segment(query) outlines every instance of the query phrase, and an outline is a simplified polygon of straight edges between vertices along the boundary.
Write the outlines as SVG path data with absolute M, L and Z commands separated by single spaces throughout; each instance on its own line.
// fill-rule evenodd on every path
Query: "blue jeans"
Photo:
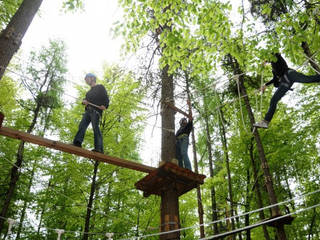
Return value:
M 179 166 L 182 167 L 192 170 L 190 161 L 188 155 L 189 137 L 186 135 L 176 139 L 176 157 L 178 160 Z
M 281 82 L 280 85 L 276 91 L 271 99 L 269 109 L 267 113 L 266 114 L 264 119 L 269 122 L 271 121 L 276 110 L 277 104 L 280 100 L 290 89 L 293 84 L 293 83 L 297 82 L 302 83 L 309 83 L 320 82 L 320 75 L 307 76 L 294 70 L 289 70 L 287 74 L 287 77 L 289 81 L 290 82 L 286 83 Z
M 91 108 L 88 108 L 83 115 L 82 119 L 79 125 L 79 129 L 74 139 L 73 143 L 77 145 L 81 145 L 83 141 L 85 134 L 87 128 L 91 121 L 94 134 L 94 144 L 95 150 L 100 151 L 98 152 L 103 152 L 103 144 L 102 135 L 99 127 L 100 113 Z

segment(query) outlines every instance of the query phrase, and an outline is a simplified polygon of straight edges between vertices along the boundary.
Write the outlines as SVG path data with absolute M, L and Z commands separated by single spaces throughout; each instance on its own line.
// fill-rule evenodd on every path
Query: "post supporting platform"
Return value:
M 180 228 L 179 207 L 179 196 L 195 188 L 204 182 L 205 175 L 197 174 L 185 168 L 181 168 L 176 164 L 169 162 L 163 162 L 159 167 L 159 168 L 149 173 L 147 176 L 140 180 L 135 184 L 136 188 L 142 191 L 145 197 L 147 197 L 153 194 L 161 197 L 161 232 L 167 232 L 174 231 L 170 233 L 160 235 L 160 240 L 167 240 L 180 239 L 180 231 L 177 230 Z

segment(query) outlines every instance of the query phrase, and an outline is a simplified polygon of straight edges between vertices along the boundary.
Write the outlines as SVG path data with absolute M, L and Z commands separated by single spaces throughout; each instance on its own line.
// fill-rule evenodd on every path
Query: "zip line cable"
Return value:
M 188 227 L 178 229 L 165 232 L 158 233 L 154 234 L 144 235 L 146 236 L 141 236 L 138 238 L 143 238 L 152 236 L 156 236 L 160 235 L 173 233 L 176 232 L 190 229 L 194 228 L 198 228 L 202 226 L 208 226 L 213 224 L 222 222 L 248 215 L 258 212 L 277 206 L 282 205 L 286 203 L 290 202 L 294 200 L 298 200 L 302 198 L 302 197 L 306 197 L 320 192 L 320 189 L 317 190 L 312 192 L 306 193 L 296 197 L 280 202 L 275 204 L 269 205 L 265 207 L 257 209 L 230 217 L 219 220 L 216 220 L 211 222 L 200 224 L 195 225 Z M 133 238 L 128 238 L 130 239 L 120 239 L 123 240 L 129 240 Z
M 93 212 L 99 213 L 104 216 L 110 219 L 110 216 L 109 216 L 103 212 L 98 206 L 98 210 L 92 208 L 87 206 L 88 205 L 78 205 L 74 207 L 86 207 L 84 208 L 89 209 Z M 75 200 L 64 194 L 60 192 L 53 188 L 50 188 L 50 190 L 52 190 L 57 194 L 72 201 L 73 202 L 75 202 Z M 105 234 L 103 233 L 90 233 L 78 231 L 64 231 L 67 232 L 74 233 L 97 234 Z M 15 166 L 19 169 L 22 170 L 22 167 L 19 167 L 13 163 L 9 161 L 8 162 L 14 166 Z M 31 176 L 29 172 L 21 172 L 21 174 L 27 175 Z M 47 185 L 47 182 L 40 180 L 36 181 L 42 183 L 46 183 Z M 50 230 L 55 230 L 55 229 L 44 227 L 40 227 Z M 7 218 L 0 216 L 0 218 L 6 220 L 11 218 Z M 67 206 L 63 206 L 61 207 L 65 207 Z M 116 217 L 112 218 L 115 219 L 115 218 Z
M 30 172 L 22 172 L 23 168 L 21 167 L 19 167 L 14 163 L 5 158 L 4 158 L 5 160 L 13 166 L 14 166 L 19 170 L 21 174 L 25 175 L 29 175 L 27 176 L 32 177 Z M 99 209 L 99 211 L 89 207 L 86 206 L 88 205 L 78 205 L 74 207 L 85 207 L 86 209 L 90 209 L 90 210 L 95 212 L 100 213 L 105 216 L 107 216 L 106 214 L 101 211 L 101 209 Z M 61 193 L 53 188 L 49 188 L 59 195 L 63 196 L 63 197 L 67 198 L 73 202 L 75 202 L 75 200 L 66 195 L 62 193 Z M 41 180 L 37 180 L 37 183 L 48 184 L 48 182 Z M 65 207 L 64 205 L 63 207 Z
M 32 80 L 32 79 L 25 76 L 14 71 L 9 68 L 7 68 L 8 71 L 22 78 L 26 78 L 27 79 Z M 79 98 L 72 95 L 68 94 L 64 91 L 63 90 L 63 94 L 72 98 L 76 100 L 79 100 Z M 174 129 L 169 129 L 158 126 L 155 126 L 157 128 L 163 129 L 163 130 L 171 132 L 174 132 Z M 150 107 L 150 105 L 144 102 L 140 101 L 137 101 L 140 103 L 146 106 Z M 146 124 L 147 125 L 154 126 L 145 121 L 140 121 Z M 57 88 L 51 87 L 51 89 L 58 90 Z M 3 68 L 1 65 L 0 68 Z M 127 102 L 128 104 L 130 103 L 128 102 Z M 158 113 L 156 114 L 161 114 L 159 113 Z M 61 90 L 60 88 L 59 90 Z
M 298 66 L 297 70 L 301 69 L 303 67 L 307 64 L 309 60 L 315 62 L 312 58 L 313 57 L 318 54 L 320 50 L 318 50 L 314 52 L 311 57 L 305 56 L 307 59 L 299 66 Z M 214 82 L 203 88 L 200 88 L 200 90 L 196 89 L 196 92 L 200 92 L 200 94 L 202 90 L 205 90 L 211 87 L 213 87 L 220 83 Z M 228 82 L 231 80 L 241 76 L 245 74 L 246 73 L 240 73 L 242 74 L 237 74 L 222 81 L 224 82 Z M 235 99 L 226 102 L 216 107 L 223 107 L 223 106 L 234 102 L 235 101 L 239 101 L 236 99 Z M 251 96 L 253 94 L 247 94 L 240 97 L 242 98 Z M 256 90 L 252 92 L 255 93 L 260 92 L 259 89 L 254 89 Z M 198 99 L 202 96 L 196 96 L 198 97 L 194 97 L 193 99 Z M 218 79 L 220 79 L 224 76 L 219 76 Z M 261 84 L 263 81 L 263 79 L 261 79 Z M 183 93 L 178 93 L 181 94 Z M 262 100 L 262 95 L 261 98 Z
M 227 218 L 199 225 L 195 225 L 190 227 L 182 228 L 179 229 L 166 232 L 163 232 L 155 234 L 151 234 L 143 236 L 138 237 L 143 238 L 147 237 L 154 236 L 171 233 L 175 232 L 194 228 L 202 226 L 206 226 L 225 221 L 240 217 L 254 213 L 267 209 L 290 202 L 290 201 L 297 200 L 301 199 L 302 197 L 306 197 L 320 192 L 320 189 L 317 190 L 312 192 L 306 193 L 301 195 L 287 200 L 274 204 L 261 208 L 247 212 L 240 214 Z M 59 192 L 54 190 L 56 192 L 62 196 L 63 196 L 73 201 L 75 200 Z M 67 232 L 80 233 L 82 233 L 79 231 L 65 231 Z M 286 214 L 288 215 L 281 216 L 279 219 L 290 215 Z M 9 218 L 5 218 L 0 216 L 0 218 L 4 219 L 8 219 Z M 103 234 L 101 233 L 90 233 L 93 234 Z M 300 212 L 300 210 L 299 209 L 298 211 L 294 213 Z M 275 222 L 277 220 L 271 219 Z M 94 212 L 94 209 L 90 209 L 93 210 Z M 24 173 L 27 174 L 29 173 Z M 55 229 L 50 229 L 53 230 Z
M 269 223 L 274 222 L 287 217 L 291 216 L 295 214 L 299 214 L 300 213 L 320 206 L 320 203 L 319 203 L 312 206 L 297 210 L 297 211 L 280 216 L 270 219 L 266 220 L 241 228 L 236 229 L 228 232 L 215 235 L 204 238 L 200 238 L 199 240 L 209 240 L 215 238 L 223 237 L 228 235 L 232 235 L 241 231 L 242 231 L 260 226 Z
M 215 110 L 226 105 L 231 104 L 239 100 L 237 99 L 239 98 L 235 98 L 235 99 L 228 101 L 226 101 L 215 107 L 214 110 Z M 309 60 L 307 58 L 304 63 L 297 68 L 297 70 L 301 69 L 303 67 L 307 64 Z M 241 99 L 245 97 L 249 97 L 253 94 L 248 94 L 240 96 Z M 315 56 L 320 50 L 317 50 L 311 57 Z M 259 90 L 260 93 L 259 89 L 254 89 L 256 90 L 252 92 L 256 94 Z M 198 96 L 194 98 L 192 99 L 198 99 L 202 96 Z M 226 79 L 229 80 L 230 80 L 236 76 L 235 74 L 233 77 Z M 216 84 L 214 83 L 211 85 L 213 86 Z M 245 73 L 241 74 L 242 75 Z
M 29 77 L 26 76 L 22 74 L 18 73 L 15 71 L 9 68 L 6 68 L 6 70 L 18 76 L 23 79 L 27 79 L 33 81 L 35 81 Z M 64 91 L 63 90 L 63 94 L 72 98 L 76 100 L 79 100 L 79 97 L 76 97 L 67 93 Z M 150 107 L 150 105 L 144 102 L 138 100 L 136 101 L 146 106 Z M 52 87 L 50 88 L 58 91 L 61 91 L 61 89 L 58 89 L 54 87 Z M 76 85 L 81 85 L 78 83 L 73 83 Z M 4 69 L 4 67 L 0 66 L 0 68 Z M 67 81 L 69 82 L 70 80 L 68 79 Z M 126 102 L 125 100 L 124 102 Z M 128 101 L 127 103 L 129 103 Z

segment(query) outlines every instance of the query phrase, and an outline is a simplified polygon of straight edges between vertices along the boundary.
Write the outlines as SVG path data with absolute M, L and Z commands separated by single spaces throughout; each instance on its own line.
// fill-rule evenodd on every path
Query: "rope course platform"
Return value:
M 0 135 L 1 135 L 15 139 L 17 139 L 53 149 L 58 150 L 69 153 L 79 156 L 92 159 L 97 161 L 104 162 L 118 166 L 138 171 L 142 172 L 149 173 L 155 170 L 155 168 L 145 165 L 131 161 L 110 156 L 101 153 L 95 152 L 71 145 L 72 144 L 67 144 L 60 142 L 37 136 L 27 133 L 10 128 L 1 126 L 4 118 L 4 114 L 0 114 Z
M 136 188 L 143 191 L 145 198 L 152 194 L 161 196 L 163 192 L 167 190 L 170 186 L 174 185 L 177 191 L 177 195 L 180 196 L 196 187 L 204 182 L 205 175 L 198 174 L 184 168 L 182 168 L 175 164 L 170 162 L 162 162 L 159 167 L 150 173 L 135 184 Z

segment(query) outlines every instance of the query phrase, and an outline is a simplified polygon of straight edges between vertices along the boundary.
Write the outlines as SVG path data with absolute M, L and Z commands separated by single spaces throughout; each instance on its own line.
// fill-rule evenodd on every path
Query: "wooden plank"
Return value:
M 130 169 L 142 172 L 149 173 L 156 169 L 152 167 L 131 161 L 126 160 L 115 157 L 105 155 L 101 153 L 95 152 L 90 151 L 82 148 L 56 141 L 51 140 L 41 137 L 30 134 L 20 131 L 5 127 L 0 127 L 0 135 L 6 136 L 12 138 L 21 140 L 42 146 L 58 150 L 69 153 L 103 162 Z

